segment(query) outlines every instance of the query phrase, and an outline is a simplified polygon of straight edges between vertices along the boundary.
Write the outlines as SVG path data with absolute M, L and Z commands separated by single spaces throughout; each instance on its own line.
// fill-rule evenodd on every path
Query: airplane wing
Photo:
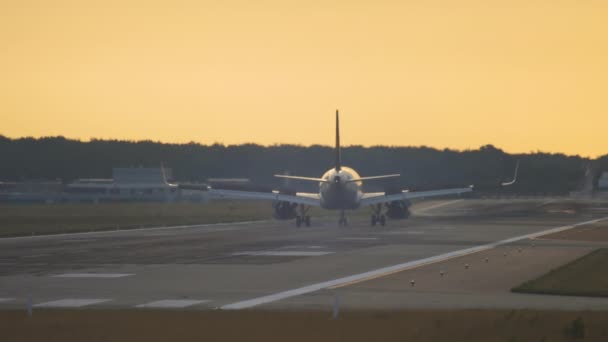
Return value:
M 378 193 L 365 193 L 360 202 L 361 206 L 366 206 L 396 201 L 423 198 L 437 197 L 440 196 L 457 195 L 473 191 L 473 187 L 472 187 L 444 189 L 425 191 L 404 191 L 400 193 L 392 194 L 386 194 L 382 192 Z
M 315 206 L 320 206 L 320 199 L 318 194 L 310 193 L 282 194 L 278 192 L 260 192 L 250 191 L 232 190 L 212 189 L 212 188 L 207 191 L 212 197 L 220 199 L 255 199 L 262 200 L 285 201 L 304 205 Z
M 472 185 L 468 187 L 443 189 L 423 191 L 403 191 L 399 193 L 391 194 L 381 193 L 368 193 L 364 194 L 360 202 L 361 207 L 362 206 L 374 205 L 396 201 L 422 198 L 426 198 L 454 195 L 459 195 L 465 193 L 471 192 L 474 190 L 474 186 Z M 519 169 L 519 161 L 517 161 L 512 180 L 498 184 L 498 187 L 505 187 L 510 186 L 516 183 Z

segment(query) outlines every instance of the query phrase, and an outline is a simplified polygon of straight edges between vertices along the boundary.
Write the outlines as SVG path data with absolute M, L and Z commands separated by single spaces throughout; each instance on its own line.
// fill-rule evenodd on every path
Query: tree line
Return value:
M 66 183 L 78 178 L 110 178 L 112 167 L 157 167 L 162 164 L 173 169 L 173 180 L 183 182 L 204 182 L 209 178 L 248 178 L 255 184 L 296 187 L 299 191 L 314 190 L 315 184 L 297 183 L 284 184 L 272 175 L 279 173 L 318 177 L 334 164 L 333 147 L 317 145 L 308 146 L 282 145 L 263 146 L 254 144 L 228 145 L 217 144 L 205 145 L 196 143 L 178 144 L 144 141 L 105 140 L 97 139 L 82 141 L 62 137 L 22 138 L 8 138 L 0 135 L 0 181 L 51 180 L 59 179 Z M 595 170 L 592 177 L 597 177 L 598 170 L 608 170 L 608 155 L 593 161 L 583 157 L 539 152 L 520 154 L 509 154 L 491 145 L 486 145 L 474 150 L 437 149 L 428 147 L 358 146 L 346 146 L 342 151 L 343 164 L 354 168 L 363 176 L 391 173 L 399 173 L 403 176 L 397 179 L 365 183 L 366 191 L 377 191 L 383 188 L 429 189 L 440 187 L 462 186 L 473 184 L 491 187 L 511 177 L 516 161 L 520 161 L 520 174 L 516 185 L 504 191 L 522 193 L 564 194 L 579 189 L 589 176 L 587 169 Z

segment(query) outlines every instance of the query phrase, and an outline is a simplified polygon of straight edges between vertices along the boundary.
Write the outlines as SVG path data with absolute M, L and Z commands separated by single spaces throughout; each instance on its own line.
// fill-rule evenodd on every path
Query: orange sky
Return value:
M 403 1 L 245 1 L 127 1 L 0 0 L 0 133 L 11 137 L 57 135 L 78 138 L 117 138 L 188 142 L 333 144 L 334 108 L 342 109 L 343 144 L 423 145 L 464 149 L 491 143 L 510 152 L 548 151 L 595 156 L 608 153 L 608 101 L 605 92 L 608 82 L 608 3 L 604 1 L 515 0 Z

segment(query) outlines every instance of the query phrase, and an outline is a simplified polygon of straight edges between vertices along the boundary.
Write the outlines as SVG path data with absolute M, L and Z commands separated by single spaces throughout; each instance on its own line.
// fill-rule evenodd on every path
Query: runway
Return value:
M 0 308 L 25 308 L 30 302 L 33 308 L 98 308 L 223 309 L 277 309 L 300 310 L 330 308 L 338 297 L 342 307 L 355 309 L 442 308 L 543 308 L 608 310 L 608 299 L 514 294 L 509 289 L 599 247 L 608 247 L 605 241 L 543 240 L 541 235 L 596 225 L 608 225 L 608 203 L 542 199 L 510 200 L 481 200 L 454 200 L 423 202 L 412 207 L 414 214 L 410 220 L 392 221 L 385 227 L 371 227 L 366 219 L 352 219 L 350 227 L 339 227 L 333 218 L 315 220 L 311 228 L 295 228 L 292 222 L 268 221 L 214 225 L 0 239 Z

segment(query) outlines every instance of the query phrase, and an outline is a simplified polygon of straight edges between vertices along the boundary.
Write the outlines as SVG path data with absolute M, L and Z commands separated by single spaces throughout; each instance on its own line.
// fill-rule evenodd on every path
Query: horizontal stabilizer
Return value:
M 355 182 L 368 180 L 372 180 L 389 178 L 400 177 L 400 174 L 391 174 L 387 175 L 381 175 L 377 176 L 363 177 L 355 179 L 351 179 L 346 182 Z
M 329 183 L 329 181 L 325 179 L 309 177 L 294 176 L 284 175 L 274 175 L 275 177 L 280 178 L 290 179 L 308 181 L 321 182 L 325 183 Z

